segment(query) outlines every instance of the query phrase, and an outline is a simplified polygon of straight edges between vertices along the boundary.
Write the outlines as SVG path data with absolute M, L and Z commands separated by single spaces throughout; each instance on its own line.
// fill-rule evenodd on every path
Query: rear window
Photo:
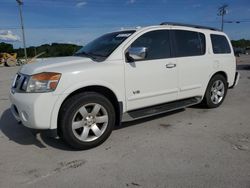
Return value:
M 229 54 L 231 53 L 231 49 L 227 39 L 225 36 L 221 35 L 219 35 L 211 34 L 211 38 L 213 50 L 214 55 L 215 54 Z
M 206 54 L 205 53 L 206 51 L 206 46 L 205 35 L 201 33 L 197 32 L 182 30 L 176 30 L 174 31 L 175 35 L 176 53 L 176 57 L 198 56 Z

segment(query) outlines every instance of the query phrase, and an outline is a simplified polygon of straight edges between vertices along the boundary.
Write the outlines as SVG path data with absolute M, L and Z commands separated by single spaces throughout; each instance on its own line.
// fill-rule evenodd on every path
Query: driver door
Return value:
M 135 59 L 132 61 L 125 63 L 125 85 L 126 89 L 127 109 L 128 111 L 136 109 L 150 106 L 168 102 L 176 100 L 179 89 L 178 88 L 178 67 L 175 61 L 172 59 L 170 38 L 169 34 L 169 30 L 153 30 L 155 31 L 150 31 L 141 35 L 131 44 L 129 48 L 146 48 L 146 55 L 143 59 L 137 60 Z

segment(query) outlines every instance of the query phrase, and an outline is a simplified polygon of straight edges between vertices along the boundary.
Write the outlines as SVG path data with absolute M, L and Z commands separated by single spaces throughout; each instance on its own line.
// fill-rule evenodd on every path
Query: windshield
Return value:
M 124 41 L 136 31 L 134 30 L 126 30 L 128 31 L 123 31 L 106 34 L 96 39 L 80 49 L 81 50 L 77 51 L 75 55 L 80 56 L 85 56 L 96 59 L 96 58 L 100 58 L 105 59 Z

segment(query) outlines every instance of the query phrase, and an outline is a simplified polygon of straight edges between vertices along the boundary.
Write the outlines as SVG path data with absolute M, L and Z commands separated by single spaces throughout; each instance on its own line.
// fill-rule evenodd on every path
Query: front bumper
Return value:
M 22 122 L 23 125 L 30 128 L 35 129 L 50 129 L 51 127 L 51 116 L 53 111 L 54 105 L 56 102 L 58 98 L 58 96 L 51 93 L 14 93 L 10 92 L 11 109 L 13 115 L 17 121 Z

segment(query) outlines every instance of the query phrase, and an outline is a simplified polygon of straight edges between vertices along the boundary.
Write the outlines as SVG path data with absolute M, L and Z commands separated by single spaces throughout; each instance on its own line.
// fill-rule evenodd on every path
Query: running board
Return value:
M 122 121 L 122 122 L 126 122 L 135 120 L 143 118 L 168 112 L 180 109 L 194 105 L 200 103 L 202 98 L 200 97 L 192 97 L 194 98 L 190 98 L 176 101 L 168 103 L 158 105 L 144 108 L 131 111 L 128 112 L 123 114 Z

